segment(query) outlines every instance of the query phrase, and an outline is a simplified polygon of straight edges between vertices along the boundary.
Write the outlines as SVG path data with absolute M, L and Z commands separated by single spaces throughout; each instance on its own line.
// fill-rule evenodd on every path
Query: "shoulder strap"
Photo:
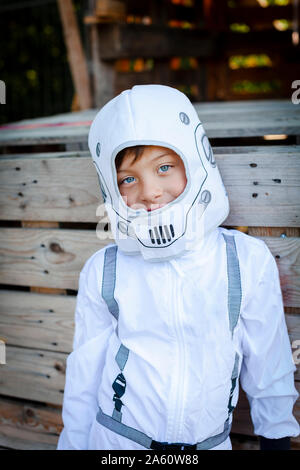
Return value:
M 104 258 L 102 285 L 102 296 L 107 305 L 108 309 L 117 321 L 119 317 L 119 307 L 114 297 L 114 293 L 116 281 L 116 269 L 117 249 L 117 245 L 106 248 Z M 113 412 L 112 419 L 121 423 L 122 417 L 121 409 L 123 405 L 121 398 L 124 394 L 126 389 L 126 380 L 122 372 L 125 367 L 129 354 L 129 350 L 121 343 L 115 359 L 121 372 L 116 378 L 112 385 L 112 387 L 115 393 L 113 399 L 115 406 Z M 118 336 L 118 325 L 117 323 L 116 333 Z
M 227 263 L 228 289 L 228 300 L 229 322 L 230 330 L 232 335 L 239 319 L 242 294 L 240 271 L 239 262 L 236 247 L 234 236 L 230 236 L 223 234 L 224 239 L 226 243 Z
M 110 312 L 115 318 L 117 321 L 119 316 L 119 308 L 117 303 L 114 297 L 115 284 L 116 280 L 116 268 L 117 244 L 109 247 L 105 250 L 103 271 L 102 286 L 102 296 L 105 301 Z
M 239 262 L 236 247 L 234 236 L 229 236 L 222 234 L 226 243 L 227 263 L 228 289 L 228 300 L 229 322 L 230 331 L 232 336 L 235 328 L 239 319 L 242 295 L 241 280 Z M 228 404 L 228 420 L 235 407 L 232 404 L 232 400 L 237 383 L 239 372 L 239 356 L 236 352 L 235 359 L 231 377 L 231 387 Z

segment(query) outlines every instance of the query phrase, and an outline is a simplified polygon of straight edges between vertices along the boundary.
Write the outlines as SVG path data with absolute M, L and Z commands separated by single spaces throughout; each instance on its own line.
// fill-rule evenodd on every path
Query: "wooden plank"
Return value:
M 263 136 L 261 135 L 275 134 L 298 135 L 300 126 L 300 108 L 291 102 L 285 102 L 283 106 L 281 101 L 278 107 L 274 99 L 268 106 L 264 106 L 262 102 L 258 107 L 255 103 L 251 102 L 251 106 L 247 106 L 248 102 L 243 101 L 243 108 L 238 101 L 237 106 L 233 106 L 232 102 L 227 108 L 224 103 L 214 104 L 211 108 L 204 104 L 195 103 L 194 105 L 199 117 L 203 124 L 208 136 L 213 138 Z
M 45 403 L 49 403 L 57 405 L 62 405 L 65 380 L 66 354 L 38 349 L 31 349 L 9 346 L 6 346 L 6 364 L 1 367 L 0 386 L 0 394 L 11 397 L 16 397 Z
M 264 237 L 258 237 L 264 240 L 267 244 L 271 252 L 277 261 L 280 275 L 281 287 L 285 306 L 299 306 L 300 304 L 300 249 L 300 238 L 280 238 L 272 237 L 268 238 Z M 295 284 L 295 278 L 292 273 L 296 274 L 297 280 Z
M 299 135 L 300 121 L 300 108 L 288 100 L 253 100 L 249 101 L 194 103 L 194 107 L 204 125 L 208 136 L 212 138 L 255 136 L 261 136 L 267 134 L 278 134 Z M 88 133 L 90 125 L 97 112 L 96 108 L 82 112 L 62 114 L 50 117 L 19 121 L 8 125 L 0 126 L 0 146 L 7 146 L 66 143 L 82 142 L 87 144 Z
M 227 190 L 231 208 L 229 216 L 223 225 L 262 226 L 280 226 L 299 227 L 299 186 L 300 162 L 297 149 L 294 155 L 291 147 L 283 159 L 279 158 L 280 152 L 276 154 L 276 150 L 272 155 L 266 147 L 259 153 L 252 153 L 251 149 L 248 155 L 247 151 L 231 154 L 221 153 L 216 149 L 215 156 L 225 186 Z M 280 219 L 285 214 L 289 220 L 281 223 Z M 233 220 L 239 220 L 238 224 Z
M 113 241 L 111 239 L 105 240 L 98 239 L 95 231 L 87 230 L 70 230 L 32 229 L 18 229 L 2 228 L 0 232 L 1 256 L 0 273 L 0 283 L 27 286 L 36 286 L 52 288 L 78 289 L 78 275 L 86 260 L 95 252 Z
M 32 402 L 26 401 L 22 402 L 2 397 L 0 397 L 0 445 L 15 450 L 56 450 L 58 438 L 63 426 L 61 414 L 61 408 L 56 408 L 49 406 L 45 406 Z
M 64 113 L 53 116 L 22 120 L 0 126 L 0 145 L 26 145 L 67 143 L 82 142 L 87 143 L 88 134 L 91 123 L 97 113 L 98 109 L 91 109 L 78 112 Z
M 0 162 L 0 182 L 1 186 L 0 205 L 1 218 L 8 220 L 31 220 L 95 222 L 98 220 L 96 213 L 97 207 L 101 200 L 98 180 L 92 160 L 87 152 L 82 154 L 87 158 L 82 159 L 80 153 L 72 152 L 61 153 L 41 154 L 27 154 L 27 156 L 1 157 Z
M 79 29 L 75 12 L 73 7 L 72 0 L 57 0 L 58 7 L 62 23 L 65 42 L 67 50 L 69 63 L 74 84 L 79 103 L 81 109 L 87 109 L 92 107 L 92 100 L 90 88 L 89 78 L 85 56 L 81 41 Z
M 104 218 L 104 207 L 101 212 L 101 198 L 98 180 L 89 152 L 28 154 L 13 156 L 9 155 L 0 157 L 0 220 L 46 221 L 77 222 L 98 222 Z M 219 147 L 213 148 L 222 177 L 229 196 L 231 211 L 225 224 L 233 226 L 275 226 L 300 227 L 299 214 L 300 146 L 229 147 Z
M 68 295 L 56 295 L 42 294 L 30 292 L 24 292 L 0 290 L 0 329 L 2 336 L 6 339 L 6 343 L 13 346 L 25 347 L 29 348 L 33 346 L 36 348 L 51 351 L 70 353 L 72 350 L 72 346 L 74 330 L 74 316 L 76 304 L 76 297 Z
M 94 231 L 86 230 L 50 230 L 4 228 L 0 229 L 0 243 L 2 247 L 2 254 L 0 268 L 0 283 L 27 286 L 35 286 L 71 289 L 78 290 L 78 275 L 86 260 L 95 252 L 113 241 L 111 239 L 99 240 Z M 300 281 L 299 276 L 300 268 L 299 263 L 300 239 L 291 237 L 286 238 L 266 237 L 264 240 L 277 260 L 281 279 L 281 283 L 285 307 L 300 307 Z M 109 231 L 102 236 L 111 236 Z

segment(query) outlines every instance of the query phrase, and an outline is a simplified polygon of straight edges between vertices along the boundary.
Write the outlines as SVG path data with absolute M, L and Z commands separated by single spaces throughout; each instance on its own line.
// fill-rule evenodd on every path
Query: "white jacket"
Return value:
M 129 256 L 117 251 L 113 305 L 118 309 L 118 320 L 111 314 L 103 297 L 102 275 L 106 248 L 99 250 L 87 260 L 80 275 L 75 321 L 74 349 L 67 359 L 66 381 L 63 408 L 64 427 L 60 436 L 57 449 L 146 450 L 144 446 L 107 428 L 95 419 L 99 411 L 117 424 L 119 418 L 112 418 L 115 408 L 113 383 L 121 371 L 116 359 L 121 343 L 129 354 L 124 360 L 122 373 L 126 380 L 126 389 L 122 397 L 121 420 L 125 427 L 134 429 L 159 442 L 196 444 L 223 432 L 225 422 L 232 419 L 228 404 L 235 406 L 238 398 L 238 385 L 231 398 L 233 365 L 237 365 L 241 384 L 249 399 L 255 434 L 270 438 L 277 438 L 299 435 L 299 427 L 292 413 L 293 405 L 298 395 L 294 386 L 294 366 L 284 315 L 278 272 L 275 260 L 264 242 L 235 230 L 228 230 L 219 227 L 206 237 L 204 247 L 192 251 L 174 260 L 152 263 L 143 260 L 141 255 Z M 240 313 L 234 330 L 230 332 L 229 311 L 229 287 L 232 291 L 235 286 L 229 284 L 227 249 L 224 236 L 233 237 L 239 264 L 241 295 Z M 231 449 L 230 437 L 212 449 Z

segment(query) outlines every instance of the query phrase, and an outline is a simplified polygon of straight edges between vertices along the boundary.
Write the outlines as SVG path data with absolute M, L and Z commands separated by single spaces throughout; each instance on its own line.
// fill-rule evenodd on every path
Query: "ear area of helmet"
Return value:
M 203 164 L 206 168 L 208 171 L 209 169 L 210 168 L 216 168 L 217 165 L 216 162 L 210 142 L 201 124 L 199 124 L 196 129 L 195 134 L 195 141 L 198 153 L 201 159 Z

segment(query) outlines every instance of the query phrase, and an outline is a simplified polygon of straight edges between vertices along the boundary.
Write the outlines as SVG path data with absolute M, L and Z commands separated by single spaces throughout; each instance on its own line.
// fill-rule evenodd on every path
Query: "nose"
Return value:
M 155 178 L 151 179 L 147 179 L 147 181 L 143 181 L 143 185 L 142 183 L 140 198 L 143 203 L 158 203 L 159 198 L 161 197 L 163 193 L 163 189 L 162 187 Z

